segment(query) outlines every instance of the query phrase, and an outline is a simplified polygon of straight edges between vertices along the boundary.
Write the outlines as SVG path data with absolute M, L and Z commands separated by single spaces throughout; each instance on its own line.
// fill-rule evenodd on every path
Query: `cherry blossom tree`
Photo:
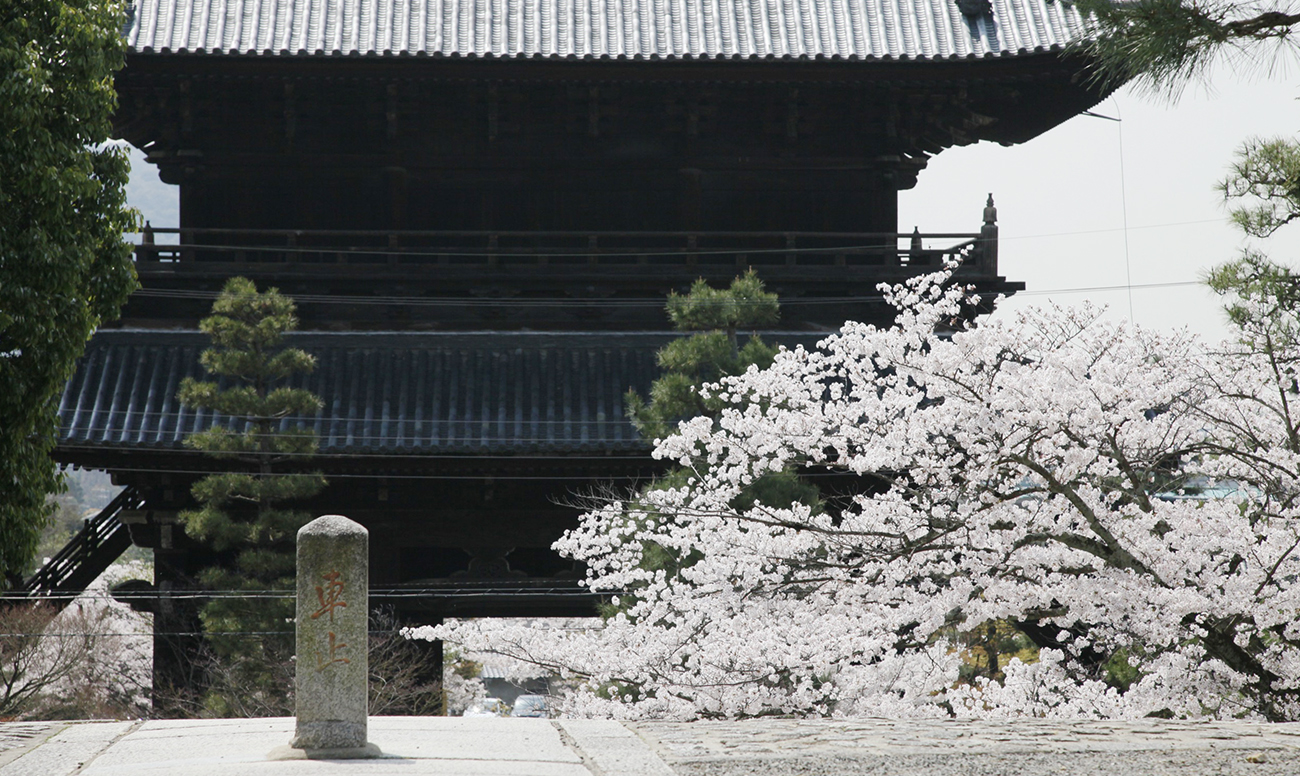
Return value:
M 625 717 L 705 718 L 792 715 L 1300 718 L 1300 425 L 1294 309 L 1273 304 L 1258 284 L 1237 288 L 1238 340 L 1215 347 L 1106 320 L 1097 307 L 1047 308 L 974 325 L 962 323 L 967 294 L 944 272 L 886 290 L 899 315 L 889 330 L 852 323 L 811 350 L 782 351 L 768 369 L 755 368 L 704 389 L 727 407 L 718 415 L 685 421 L 654 453 L 690 470 L 685 484 L 593 510 L 555 548 L 588 564 L 587 585 L 633 602 L 590 631 L 540 631 L 482 620 L 427 630 L 425 635 L 546 665 L 578 681 L 568 713 Z M 1013 626 L 1034 643 L 1027 659 L 1012 658 L 994 675 L 960 680 L 964 636 L 998 624 Z M 821 510 L 736 501 L 763 474 L 793 468 L 810 477 L 838 474 Z M 642 561 L 655 546 L 690 560 L 670 572 Z

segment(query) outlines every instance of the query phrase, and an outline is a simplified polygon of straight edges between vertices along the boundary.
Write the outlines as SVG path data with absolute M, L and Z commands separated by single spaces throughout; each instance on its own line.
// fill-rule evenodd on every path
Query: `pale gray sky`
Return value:
M 1176 103 L 1136 94 L 1128 87 L 1096 107 L 1094 112 L 1123 119 L 1119 123 L 1082 115 L 1027 143 L 1007 149 L 986 143 L 940 153 L 921 174 L 918 186 L 900 197 L 900 230 L 919 225 L 923 231 L 970 231 L 978 228 L 984 197 L 992 191 L 999 209 L 1000 270 L 1007 278 L 1025 281 L 1029 291 L 1005 302 L 1003 310 L 1052 301 L 1068 305 L 1084 298 L 1109 307 L 1111 314 L 1129 317 L 1128 290 L 1047 291 L 1132 285 L 1132 315 L 1139 324 L 1167 329 L 1184 326 L 1215 340 L 1227 333 L 1217 298 L 1198 283 L 1208 268 L 1235 257 L 1248 242 L 1230 223 L 1216 188 L 1240 143 L 1249 136 L 1296 136 L 1300 129 L 1300 91 L 1294 78 L 1280 67 L 1269 77 L 1236 78 L 1225 66 L 1214 73 L 1209 86 L 1192 84 Z M 1300 266 L 1300 224 L 1256 244 L 1276 260 Z M 1187 285 L 1142 288 L 1162 283 L 1191 283 Z
M 1215 73 L 1209 86 L 1191 85 L 1176 103 L 1137 94 L 1126 88 L 1096 107 L 1095 112 L 1122 119 L 1121 123 L 1082 115 L 1023 145 L 1008 148 L 986 143 L 943 151 L 921 174 L 917 188 L 900 195 L 900 232 L 919 225 L 923 232 L 977 231 L 985 198 L 992 191 L 999 209 L 1001 274 L 1026 283 L 1029 291 L 1004 303 L 1004 310 L 1051 301 L 1067 304 L 1086 298 L 1108 306 L 1113 315 L 1129 317 L 1130 295 L 1126 289 L 1096 290 L 1132 284 L 1132 316 L 1140 324 L 1167 329 L 1182 326 L 1216 339 L 1226 332 L 1217 299 L 1198 283 L 1209 267 L 1234 257 L 1247 242 L 1228 222 L 1214 183 L 1222 178 L 1236 148 L 1249 136 L 1295 136 L 1300 130 L 1300 104 L 1294 68 L 1239 79 L 1225 66 Z M 163 186 L 138 152 L 132 152 L 134 170 L 127 197 L 157 226 L 176 224 L 175 188 Z M 1274 258 L 1300 267 L 1300 224 L 1258 245 Z

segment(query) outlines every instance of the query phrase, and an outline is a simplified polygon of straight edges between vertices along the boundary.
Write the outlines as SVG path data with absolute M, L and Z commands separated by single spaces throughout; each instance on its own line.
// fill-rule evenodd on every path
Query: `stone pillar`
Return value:
M 378 757 L 379 749 L 367 743 L 368 687 L 368 532 L 363 526 L 340 515 L 321 516 L 300 529 L 297 538 L 296 689 L 296 732 L 291 744 L 272 753 L 274 759 L 340 759 Z

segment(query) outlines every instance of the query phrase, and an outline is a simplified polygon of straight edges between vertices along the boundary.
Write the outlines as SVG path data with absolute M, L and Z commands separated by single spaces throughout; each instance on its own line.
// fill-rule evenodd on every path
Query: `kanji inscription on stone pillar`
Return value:
M 334 758 L 379 756 L 378 749 L 367 743 L 368 611 L 368 532 L 363 526 L 341 515 L 320 516 L 299 530 L 297 537 L 296 691 L 296 732 L 289 748 L 306 757 Z

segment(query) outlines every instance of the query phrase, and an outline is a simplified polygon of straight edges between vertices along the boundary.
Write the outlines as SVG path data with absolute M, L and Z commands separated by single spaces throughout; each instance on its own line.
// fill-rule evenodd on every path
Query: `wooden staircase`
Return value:
M 82 592 L 131 546 L 131 540 L 127 527 L 118 519 L 121 512 L 142 507 L 145 499 L 133 488 L 128 487 L 95 516 L 85 521 L 82 527 L 61 550 L 22 584 L 21 588 L 9 591 L 5 597 L 44 601 L 61 609 Z

